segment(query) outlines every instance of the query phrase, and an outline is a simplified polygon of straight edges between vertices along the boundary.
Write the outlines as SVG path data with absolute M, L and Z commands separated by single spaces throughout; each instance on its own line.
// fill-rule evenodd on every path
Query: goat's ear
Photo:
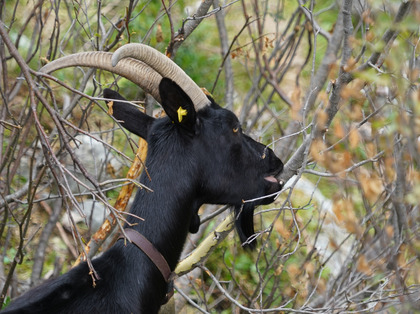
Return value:
M 161 103 L 166 113 L 173 122 L 180 125 L 190 131 L 194 131 L 194 127 L 196 122 L 196 112 L 192 101 L 186 93 L 176 83 L 171 80 L 167 78 L 163 78 L 160 83 L 159 87 L 159 91 L 161 99 Z
M 147 138 L 149 128 L 155 119 L 141 112 L 139 109 L 128 103 L 119 101 L 117 100 L 126 100 L 119 93 L 110 89 L 105 89 L 103 93 L 104 98 L 113 99 L 113 101 L 108 100 L 106 101 L 109 108 L 109 112 L 113 115 L 116 120 L 120 122 L 122 126 L 130 132 L 139 136 L 145 139 Z

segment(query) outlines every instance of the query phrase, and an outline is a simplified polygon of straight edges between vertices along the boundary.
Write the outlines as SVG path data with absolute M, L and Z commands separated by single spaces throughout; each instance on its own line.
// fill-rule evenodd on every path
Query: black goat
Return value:
M 189 95 L 176 82 L 164 77 L 159 84 L 159 99 L 168 117 L 156 119 L 146 115 L 127 103 L 117 101 L 124 99 L 116 92 L 108 89 L 104 90 L 104 97 L 113 99 L 113 115 L 129 131 L 147 140 L 148 152 L 146 162 L 147 176 L 144 172 L 139 181 L 151 188 L 153 193 L 139 189 L 130 212 L 136 216 L 144 218 L 143 222 L 130 215 L 127 219 L 134 229 L 146 237 L 163 256 L 173 272 L 179 259 L 188 231 L 197 231 L 199 223 L 197 212 L 203 203 L 230 204 L 239 209 L 245 200 L 263 197 L 279 191 L 281 187 L 275 176 L 283 169 L 283 164 L 270 149 L 242 133 L 238 119 L 233 113 L 220 107 L 209 97 L 209 104 L 198 110 Z M 14 301 L 3 313 L 156 313 L 165 299 L 168 287 L 160 271 L 144 252 L 131 243 L 124 244 L 124 240 L 118 240 L 115 245 L 99 257 L 92 260 L 92 264 L 100 278 L 93 287 L 87 264 L 82 263 L 65 274 L 31 290 Z M 273 195 L 245 205 L 246 215 L 239 214 L 238 230 L 242 241 L 249 237 L 253 206 L 273 202 Z

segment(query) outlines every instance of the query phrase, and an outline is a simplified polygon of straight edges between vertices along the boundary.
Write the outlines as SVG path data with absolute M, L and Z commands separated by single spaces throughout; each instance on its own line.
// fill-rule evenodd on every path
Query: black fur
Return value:
M 144 222 L 128 215 L 127 221 L 157 247 L 173 271 L 180 256 L 188 231 L 196 232 L 199 226 L 198 209 L 203 203 L 228 204 L 240 208 L 244 200 L 260 197 L 280 190 L 280 185 L 269 181 L 265 177 L 279 173 L 284 165 L 273 152 L 240 132 L 239 121 L 233 113 L 220 107 L 212 101 L 212 105 L 196 112 L 189 97 L 171 80 L 163 79 L 160 85 L 162 104 L 168 116 L 160 119 L 151 118 L 126 103 L 118 102 L 122 97 L 117 93 L 108 89 L 104 91 L 104 97 L 115 99 L 113 106 L 113 115 L 128 130 L 146 139 L 149 144 L 146 165 L 148 175 L 142 174 L 139 180 L 154 191 L 139 190 L 131 210 L 134 215 L 144 218 Z M 167 291 L 167 286 L 160 272 L 144 253 L 132 244 L 125 245 L 121 239 L 114 246 L 92 262 L 100 278 L 94 288 L 86 263 L 82 263 L 67 273 L 31 290 L 14 301 L 3 313 L 156 313 L 159 309 Z M 273 202 L 273 197 L 245 205 L 237 224 L 240 237 L 243 242 L 253 233 L 252 220 L 254 205 Z M 187 113 L 179 122 L 177 110 L 181 106 Z

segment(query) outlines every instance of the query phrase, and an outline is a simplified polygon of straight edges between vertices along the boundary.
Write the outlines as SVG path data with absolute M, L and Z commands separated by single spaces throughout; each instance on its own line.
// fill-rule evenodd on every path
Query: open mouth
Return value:
M 273 184 L 281 185 L 279 186 L 282 187 L 284 183 L 282 180 L 278 180 L 277 178 L 282 171 L 283 169 L 283 167 L 282 167 L 275 172 L 272 172 L 266 176 L 264 177 L 264 181 L 265 180 Z
M 280 172 L 278 172 L 278 173 L 265 176 L 264 179 L 269 185 L 269 187 L 267 191 L 267 194 L 272 194 L 277 192 L 281 190 L 283 186 L 283 182 L 278 180 L 276 177 L 277 177 Z
M 269 175 L 271 176 L 266 176 L 264 179 L 269 182 L 275 183 L 279 183 L 279 182 L 275 177 L 274 175 Z

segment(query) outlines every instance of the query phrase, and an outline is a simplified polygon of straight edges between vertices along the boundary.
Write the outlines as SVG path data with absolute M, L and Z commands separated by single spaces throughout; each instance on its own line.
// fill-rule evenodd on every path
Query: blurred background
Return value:
M 107 217 L 123 217 L 116 203 L 120 191 L 132 182 L 125 178 L 138 150 L 139 139 L 123 130 L 114 122 L 101 98 L 103 88 L 113 88 L 155 116 L 161 115 L 160 106 L 133 83 L 105 71 L 78 67 L 59 70 L 48 76 L 36 72 L 44 65 L 63 56 L 82 51 L 112 51 L 129 42 L 150 45 L 174 60 L 199 85 L 207 89 L 218 103 L 236 113 L 246 133 L 273 149 L 286 165 L 282 179 L 288 182 L 273 204 L 256 208 L 254 220 L 258 244 L 255 251 L 245 251 L 233 230 L 202 260 L 175 281 L 175 308 L 177 313 L 240 313 L 244 312 L 355 313 L 365 312 L 414 313 L 420 309 L 420 213 L 420 140 L 419 45 L 420 5 L 418 1 L 357 0 L 333 1 L 235 0 L 173 1 L 43 0 L 15 1 L 1 0 L 0 5 L 0 276 L 1 306 L 31 287 L 70 269 L 81 253 L 92 256 L 106 249 L 113 237 L 87 252 L 85 246 Z M 206 236 L 213 237 L 215 229 L 231 211 L 221 206 L 203 206 L 200 211 L 202 224 L 198 233 L 189 236 L 182 256 L 194 255 L 194 249 Z

